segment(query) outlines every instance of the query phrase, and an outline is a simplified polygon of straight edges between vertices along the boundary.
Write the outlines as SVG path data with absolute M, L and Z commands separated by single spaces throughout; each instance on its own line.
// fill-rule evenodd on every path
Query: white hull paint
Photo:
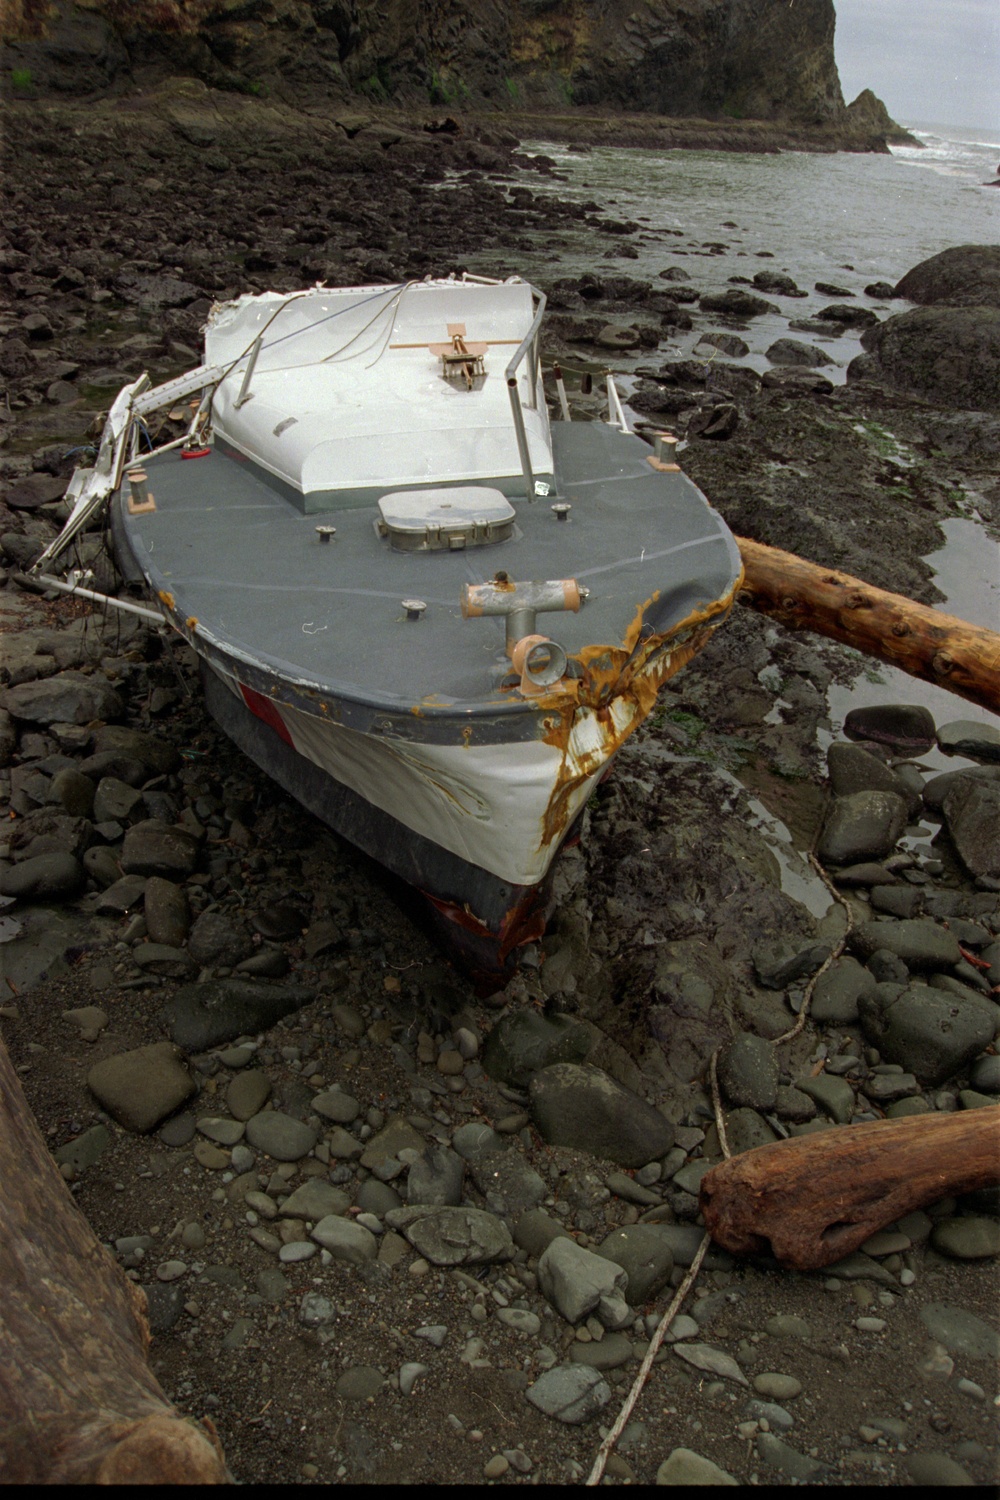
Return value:
M 269 710 L 282 721 L 294 750 L 334 779 L 420 836 L 512 885 L 536 885 L 543 879 L 562 841 L 550 835 L 547 817 L 557 787 L 600 753 L 601 735 L 590 711 L 581 712 L 570 735 L 567 753 L 538 739 L 481 746 L 461 746 L 403 742 L 350 729 L 269 699 Z M 560 827 L 568 828 L 604 773 L 608 756 L 568 791 Z M 252 710 L 254 694 L 246 695 L 236 679 L 212 668 L 228 689 Z

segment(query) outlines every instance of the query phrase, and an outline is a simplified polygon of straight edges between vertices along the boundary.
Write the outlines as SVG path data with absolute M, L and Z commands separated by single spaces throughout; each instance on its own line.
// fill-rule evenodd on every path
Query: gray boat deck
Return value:
M 504 620 L 494 617 L 463 620 L 459 603 L 462 584 L 488 581 L 501 568 L 517 581 L 574 578 L 591 592 L 581 612 L 541 614 L 536 628 L 559 642 L 570 655 L 591 644 L 620 646 L 640 606 L 657 633 L 729 592 L 741 568 L 737 548 L 723 522 L 686 475 L 656 473 L 646 461 L 647 445 L 602 423 L 554 423 L 552 427 L 558 493 L 534 501 L 516 500 L 517 532 L 508 542 L 454 552 L 397 552 L 375 534 L 376 506 L 303 516 L 249 461 L 214 448 L 208 457 L 183 460 L 175 450 L 146 464 L 157 510 L 134 517 L 118 506 L 117 530 L 154 590 L 171 594 L 180 617 L 195 619 L 219 647 L 283 679 L 315 686 L 323 693 L 388 709 L 477 714 L 515 706 L 496 684 L 504 656 Z M 428 610 L 418 622 L 407 621 L 401 600 L 425 600 Z M 336 539 L 323 546 L 315 530 L 318 521 L 336 526 Z M 570 518 L 560 523 L 549 507 L 558 499 L 572 503 Z

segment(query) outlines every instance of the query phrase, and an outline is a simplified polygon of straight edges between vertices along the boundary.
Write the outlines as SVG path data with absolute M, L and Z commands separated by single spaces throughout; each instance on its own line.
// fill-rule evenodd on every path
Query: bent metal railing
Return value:
M 505 375 L 527 498 L 531 503 L 535 497 L 535 484 L 531 463 L 517 371 L 525 357 L 530 354 L 527 370 L 530 397 L 529 408 L 537 411 L 540 379 L 539 342 L 540 329 L 546 306 L 546 296 L 540 291 L 532 286 L 532 296 L 537 298 L 537 309 L 531 325 L 506 368 Z

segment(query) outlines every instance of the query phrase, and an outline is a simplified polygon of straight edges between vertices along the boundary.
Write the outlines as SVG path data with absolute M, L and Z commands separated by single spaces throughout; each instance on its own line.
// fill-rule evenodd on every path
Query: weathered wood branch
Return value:
M 1000 1183 L 1000 1108 L 986 1106 L 947 1114 L 933 1114 L 847 1126 L 761 1146 L 727 1160 L 707 1172 L 700 1187 L 700 1204 L 707 1230 L 718 1244 L 735 1253 L 771 1252 L 786 1267 L 803 1270 L 822 1268 L 859 1248 L 872 1234 L 904 1215 L 941 1198 Z
M 145 1295 L 122 1274 L 75 1204 L 41 1136 L 7 1052 L 0 1039 L 0 1484 L 81 1483 L 224 1483 L 230 1479 L 212 1424 L 201 1427 L 182 1417 L 168 1401 L 147 1363 L 149 1339 Z
M 1000 635 L 846 575 L 741 536 L 736 540 L 745 566 L 745 583 L 739 598 L 792 629 L 812 631 L 845 644 L 1000 714 Z

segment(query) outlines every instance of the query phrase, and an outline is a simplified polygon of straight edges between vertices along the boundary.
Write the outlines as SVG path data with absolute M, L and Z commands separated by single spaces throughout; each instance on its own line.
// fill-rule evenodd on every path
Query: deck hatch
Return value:
M 456 550 L 502 542 L 513 534 L 516 512 L 502 492 L 493 488 L 478 486 L 456 486 L 392 492 L 378 501 L 379 518 L 375 523 L 378 535 L 389 538 L 391 548 L 402 551 Z

